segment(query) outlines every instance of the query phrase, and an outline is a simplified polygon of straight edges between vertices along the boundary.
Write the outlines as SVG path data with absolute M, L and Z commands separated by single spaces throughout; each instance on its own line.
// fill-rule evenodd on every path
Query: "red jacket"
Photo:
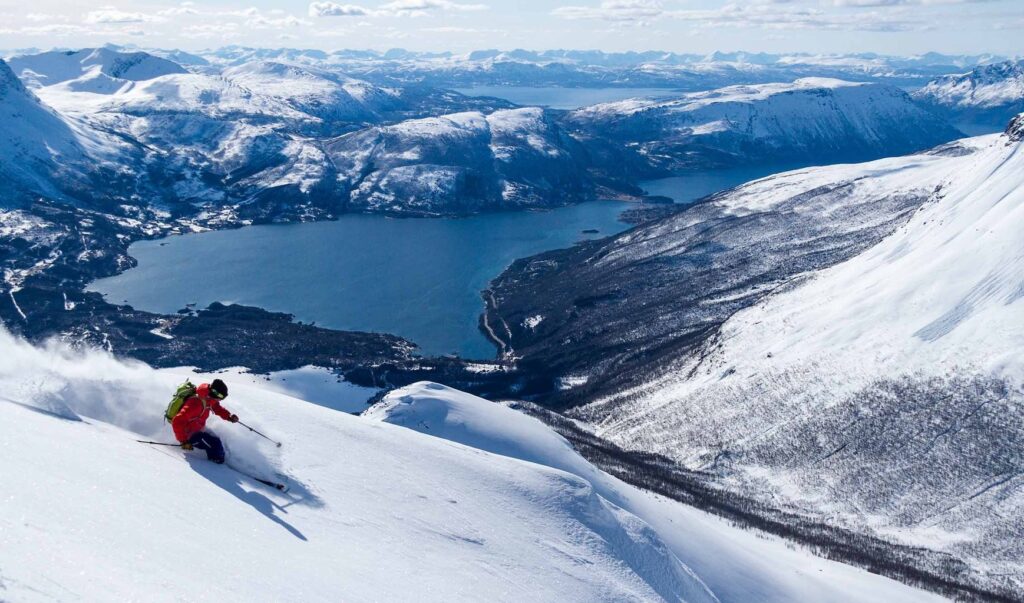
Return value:
M 209 395 L 210 384 L 205 383 L 198 386 L 195 395 L 188 398 L 171 422 L 174 433 L 179 442 L 186 442 L 190 437 L 204 428 L 211 411 L 226 421 L 231 417 L 231 413 L 223 407 L 217 399 Z

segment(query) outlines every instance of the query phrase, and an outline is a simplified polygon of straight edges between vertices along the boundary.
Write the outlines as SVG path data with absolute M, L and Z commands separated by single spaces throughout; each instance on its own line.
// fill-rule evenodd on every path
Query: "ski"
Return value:
M 268 486 L 273 487 L 282 492 L 288 492 L 288 486 L 281 483 L 277 483 L 252 476 L 248 476 L 252 479 Z
M 229 468 L 239 474 L 265 485 L 276 489 L 284 493 L 290 489 L 287 484 L 266 480 L 247 473 L 229 465 L 225 465 Z M 175 446 L 180 447 L 180 444 L 175 444 L 142 440 L 135 440 L 140 443 L 164 446 Z
M 282 492 L 286 492 L 290 489 L 286 484 L 272 481 L 261 478 L 238 469 L 230 465 L 225 465 L 229 468 L 239 474 L 270 487 L 272 487 Z

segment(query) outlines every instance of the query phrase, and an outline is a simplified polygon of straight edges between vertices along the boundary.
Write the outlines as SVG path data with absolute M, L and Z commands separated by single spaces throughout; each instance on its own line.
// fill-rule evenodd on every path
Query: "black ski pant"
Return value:
M 197 448 L 206 451 L 209 460 L 219 464 L 225 462 L 225 451 L 221 440 L 216 436 L 211 433 L 205 431 L 201 431 L 194 434 L 189 438 L 188 443 Z

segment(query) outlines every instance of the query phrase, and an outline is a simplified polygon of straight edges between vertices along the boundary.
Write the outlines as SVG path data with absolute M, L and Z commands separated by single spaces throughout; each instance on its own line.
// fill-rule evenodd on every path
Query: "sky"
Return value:
M 1024 55 L 1024 0 L 756 0 L 727 2 L 719 0 L 323 0 L 308 2 L 273 0 L 162 1 L 158 0 L 33 0 L 27 8 L 23 0 L 0 0 L 0 49 L 39 48 L 77 48 L 112 43 L 154 48 L 195 50 L 235 44 L 268 48 L 373 49 L 405 48 L 410 50 L 463 52 L 476 49 L 596 49 L 608 51 L 651 50 L 698 53 L 721 51 L 840 53 L 861 52 L 908 55 L 932 51 L 956 54 Z

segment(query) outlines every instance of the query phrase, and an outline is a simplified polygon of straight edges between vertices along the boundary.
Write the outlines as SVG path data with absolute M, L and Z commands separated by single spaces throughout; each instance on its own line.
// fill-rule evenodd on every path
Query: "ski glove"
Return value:
M 190 451 L 194 449 L 192 444 L 188 442 L 184 442 L 180 445 L 183 450 Z
M 239 418 L 237 415 L 233 414 L 228 418 L 228 422 L 235 423 L 239 422 Z

